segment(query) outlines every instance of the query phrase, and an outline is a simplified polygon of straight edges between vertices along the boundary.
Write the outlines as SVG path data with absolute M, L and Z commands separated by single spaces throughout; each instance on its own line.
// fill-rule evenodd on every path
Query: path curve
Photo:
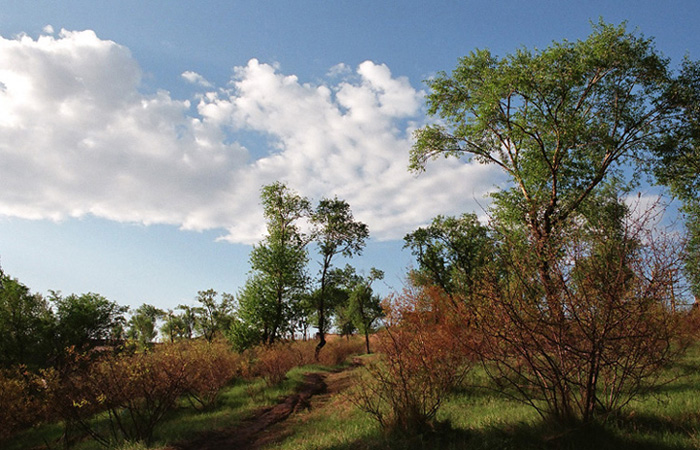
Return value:
M 310 401 L 313 396 L 325 393 L 327 389 L 325 380 L 326 374 L 314 372 L 305 374 L 303 384 L 298 388 L 296 393 L 286 397 L 277 405 L 259 410 L 251 416 L 232 428 L 221 430 L 215 430 L 201 433 L 194 439 L 171 445 L 168 449 L 177 450 L 248 450 L 257 448 L 258 440 L 266 429 L 285 420 L 293 413 L 310 407 Z

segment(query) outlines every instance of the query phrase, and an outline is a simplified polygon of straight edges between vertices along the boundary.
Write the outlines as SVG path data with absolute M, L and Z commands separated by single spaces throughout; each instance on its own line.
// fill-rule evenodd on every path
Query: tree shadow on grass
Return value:
M 519 424 L 508 426 L 468 430 L 453 429 L 448 426 L 441 426 L 434 433 L 414 437 L 390 436 L 373 436 L 355 442 L 332 446 L 323 450 L 426 450 L 430 449 L 461 450 L 501 450 L 505 449 L 532 450 L 550 449 L 555 450 L 684 450 L 689 447 L 681 443 L 671 444 L 660 442 L 662 434 L 669 431 L 687 434 L 687 430 L 674 429 L 671 425 L 662 421 L 655 422 L 647 418 L 644 429 L 637 423 L 626 422 L 615 426 L 599 425 L 567 429 L 546 424 Z M 656 434 L 659 438 L 653 439 Z

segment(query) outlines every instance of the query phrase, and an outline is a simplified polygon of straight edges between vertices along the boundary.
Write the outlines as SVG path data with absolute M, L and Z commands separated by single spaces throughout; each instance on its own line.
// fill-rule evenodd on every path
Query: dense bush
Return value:
M 333 366 L 343 363 L 349 356 L 363 353 L 365 349 L 364 343 L 360 337 L 354 337 L 349 339 L 338 339 L 330 340 L 328 344 L 323 349 L 319 356 L 319 362 L 324 365 Z
M 82 356 L 75 356 L 71 364 L 57 372 L 48 382 L 54 418 L 64 421 L 68 431 L 73 427 L 78 427 L 98 441 L 107 444 L 123 439 L 150 442 L 155 427 L 169 410 L 175 407 L 179 398 L 187 394 L 192 403 L 199 408 L 208 407 L 216 401 L 220 389 L 239 372 L 239 357 L 223 344 L 194 341 L 158 346 L 151 351 L 142 351 L 129 354 L 105 355 L 93 362 Z M 107 427 L 92 420 L 96 413 L 105 412 Z
M 0 370 L 0 442 L 19 430 L 35 424 L 44 418 L 46 413 L 46 388 L 45 381 L 38 376 L 26 371 L 22 366 L 12 370 Z
M 211 343 L 200 340 L 188 344 L 188 348 L 183 356 L 188 367 L 187 390 L 188 397 L 196 408 L 208 408 L 215 405 L 221 390 L 233 377 L 241 373 L 241 359 L 239 354 L 232 352 L 226 343 L 217 340 Z
M 459 316 L 445 313 L 453 299 L 437 288 L 407 290 L 387 308 L 387 327 L 379 336 L 378 342 L 381 358 L 366 365 L 364 377 L 357 380 L 355 391 L 351 395 L 351 400 L 362 409 L 372 415 L 386 432 L 411 435 L 423 433 L 432 429 L 437 411 L 446 395 L 461 382 L 471 364 L 468 342 L 472 339 L 464 325 L 458 322 Z

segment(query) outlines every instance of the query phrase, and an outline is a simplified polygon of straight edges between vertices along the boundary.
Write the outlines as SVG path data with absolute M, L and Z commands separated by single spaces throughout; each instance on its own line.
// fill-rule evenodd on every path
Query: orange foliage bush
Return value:
M 386 432 L 406 434 L 419 434 L 432 429 L 434 418 L 445 395 L 460 383 L 471 365 L 470 349 L 472 338 L 461 314 L 456 313 L 461 308 L 455 299 L 434 288 L 407 289 L 402 296 L 396 298 L 387 308 L 386 329 L 378 336 L 378 347 L 382 357 L 378 361 L 367 365 L 365 376 L 357 382 L 357 388 L 351 396 L 351 400 L 362 409 L 372 414 Z
M 36 424 L 44 418 L 46 411 L 44 398 L 46 394 L 45 382 L 39 377 L 26 371 L 22 366 L 14 370 L 6 370 L 0 371 L 0 442 L 19 430 Z
M 232 352 L 225 342 L 215 341 L 211 343 L 202 340 L 190 343 L 182 354 L 189 369 L 186 383 L 188 396 L 193 406 L 197 408 L 208 408 L 215 404 L 222 388 L 235 376 L 241 374 L 241 359 L 239 354 Z
M 101 443 L 108 445 L 121 439 L 151 441 L 154 428 L 168 411 L 175 407 L 177 400 L 186 393 L 198 407 L 206 407 L 215 402 L 220 389 L 239 372 L 238 356 L 222 344 L 195 341 L 158 346 L 152 351 L 106 356 L 94 362 L 86 361 L 81 357 L 55 377 L 52 383 L 53 407 L 55 414 L 69 425 L 77 426 Z M 96 430 L 90 420 L 94 414 L 106 410 L 109 420 L 109 434 Z
M 359 339 L 353 339 L 349 341 L 341 339 L 336 339 L 328 342 L 321 352 L 317 362 L 315 355 L 316 341 L 304 341 L 280 342 L 267 346 L 260 346 L 250 350 L 245 356 L 248 361 L 248 366 L 245 372 L 248 378 L 257 377 L 263 377 L 269 385 L 275 385 L 284 380 L 288 371 L 296 367 L 318 363 L 330 366 L 341 364 L 349 355 L 363 353 L 363 344 Z
M 324 347 L 320 353 L 319 358 L 319 362 L 324 365 L 333 366 L 343 363 L 349 356 L 364 353 L 364 343 L 362 339 L 356 337 L 348 340 L 340 339 L 330 340 Z
M 308 341 L 306 342 L 280 342 L 267 346 L 260 346 L 253 349 L 254 359 L 254 365 L 252 371 L 252 375 L 264 378 L 268 385 L 273 385 L 278 384 L 284 380 L 288 371 L 295 367 L 311 363 L 313 360 L 313 342 Z

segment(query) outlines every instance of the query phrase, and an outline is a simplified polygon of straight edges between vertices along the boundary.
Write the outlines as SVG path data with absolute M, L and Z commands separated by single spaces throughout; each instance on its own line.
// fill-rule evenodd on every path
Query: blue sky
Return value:
M 98 292 L 119 303 L 135 307 L 145 302 L 164 308 L 192 302 L 198 291 L 210 288 L 235 294 L 246 278 L 250 244 L 261 239 L 264 225 L 258 202 L 259 186 L 279 179 L 314 201 L 335 194 L 349 202 L 357 218 L 369 224 L 372 237 L 362 257 L 350 261 L 362 270 L 375 266 L 387 273 L 381 292 L 399 289 L 412 256 L 401 248 L 403 235 L 438 214 L 481 213 L 488 203 L 485 194 L 503 181 L 493 169 L 443 160 L 418 177 L 405 171 L 412 130 L 425 123 L 422 81 L 439 70 L 451 71 L 459 58 L 476 48 L 488 48 L 501 56 L 521 46 L 543 48 L 554 40 L 585 38 L 590 32 L 590 21 L 628 22 L 628 28 L 655 37 L 657 48 L 677 63 L 686 54 L 700 59 L 700 3 L 695 1 L 436 1 L 110 1 L 0 1 L 0 261 L 5 271 L 40 293 L 58 289 L 64 293 Z

